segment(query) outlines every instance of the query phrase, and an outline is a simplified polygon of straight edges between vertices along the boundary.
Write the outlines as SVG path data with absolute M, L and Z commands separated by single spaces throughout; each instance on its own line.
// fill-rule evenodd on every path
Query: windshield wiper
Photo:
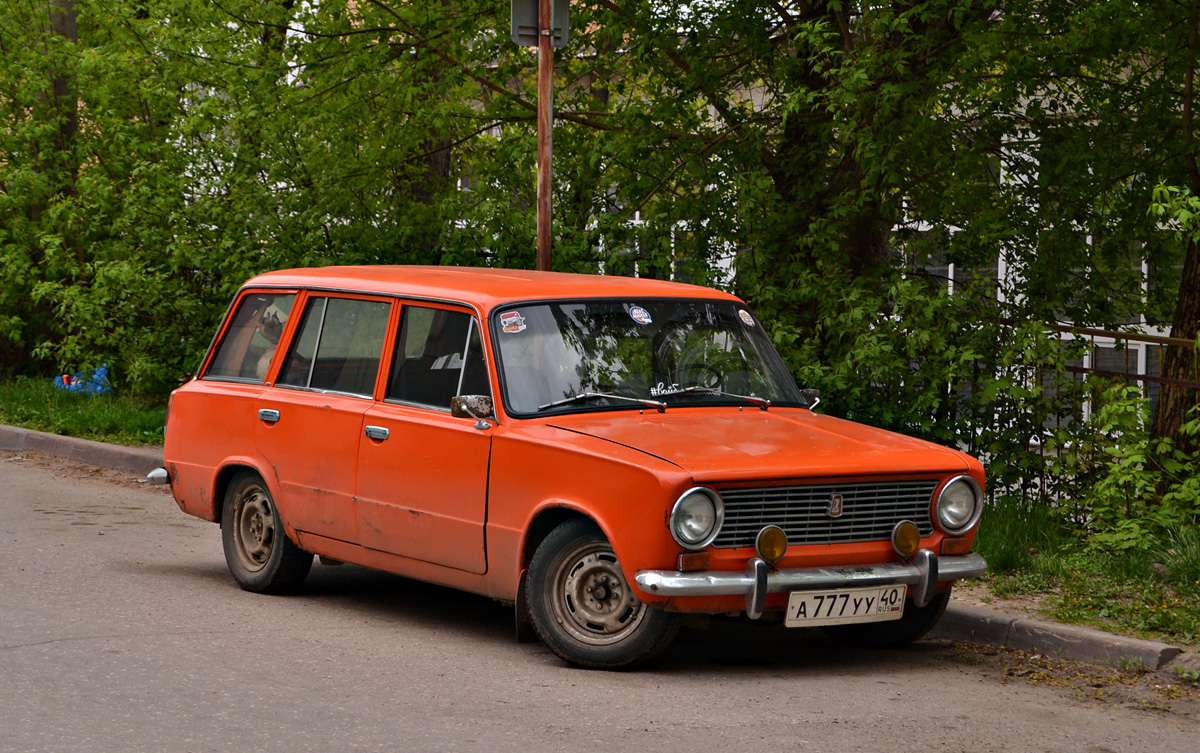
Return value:
M 767 410 L 771 404 L 770 400 L 754 396 L 748 396 L 728 392 L 715 388 L 699 386 L 693 386 L 677 390 L 659 393 L 657 397 L 667 397 L 685 394 L 708 394 L 734 398 L 744 400 L 756 405 L 762 410 Z
M 600 392 L 585 392 L 546 404 L 538 406 L 539 411 L 588 399 L 605 398 L 639 403 L 645 406 L 654 408 L 660 413 L 666 411 L 666 403 L 658 401 Z

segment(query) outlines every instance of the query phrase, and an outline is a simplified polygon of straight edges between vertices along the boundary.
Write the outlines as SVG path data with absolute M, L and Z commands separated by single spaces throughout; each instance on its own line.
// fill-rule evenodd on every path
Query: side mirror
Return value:
M 451 415 L 460 418 L 473 418 L 479 420 L 494 418 L 494 405 L 491 397 L 483 395 L 463 395 L 453 397 L 451 401 Z

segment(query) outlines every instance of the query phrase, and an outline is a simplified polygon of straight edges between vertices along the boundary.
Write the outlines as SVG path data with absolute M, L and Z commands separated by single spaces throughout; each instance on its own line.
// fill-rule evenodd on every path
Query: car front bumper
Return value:
M 913 585 L 913 602 L 919 607 L 926 605 L 932 597 L 938 583 L 982 576 L 987 571 L 987 564 L 983 557 L 975 553 L 959 556 L 939 557 L 929 549 L 920 549 L 910 561 L 863 566 L 774 570 L 761 558 L 752 558 L 743 572 L 642 570 L 635 575 L 636 584 L 645 592 L 670 597 L 732 595 L 745 595 L 748 616 L 755 620 L 762 615 L 767 594 L 794 591 L 896 585 Z

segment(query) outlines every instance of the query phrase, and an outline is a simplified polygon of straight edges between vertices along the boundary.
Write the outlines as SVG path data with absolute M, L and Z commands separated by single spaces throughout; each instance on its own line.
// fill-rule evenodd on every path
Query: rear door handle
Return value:
M 258 417 L 263 421 L 269 423 L 274 423 L 279 421 L 281 416 L 280 412 L 278 410 L 268 409 L 260 409 L 258 412 Z
M 368 438 L 379 440 L 386 440 L 389 435 L 389 430 L 384 427 L 367 425 L 365 428 L 365 433 Z

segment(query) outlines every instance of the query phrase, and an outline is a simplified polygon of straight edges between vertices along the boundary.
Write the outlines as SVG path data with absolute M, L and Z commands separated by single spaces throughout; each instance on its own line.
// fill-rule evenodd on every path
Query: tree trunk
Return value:
M 55 140 L 42 160 L 43 170 L 53 175 L 58 184 L 57 193 L 61 196 L 74 195 L 78 174 L 78 162 L 75 158 L 74 148 L 78 127 L 78 101 L 74 89 L 74 76 L 67 70 L 55 67 L 53 57 L 47 48 L 49 89 L 38 96 L 39 106 L 34 109 L 39 117 L 48 122 L 57 122 L 57 132 Z M 77 44 L 78 38 L 77 13 L 72 0 L 48 0 L 46 7 L 49 34 Z M 37 222 L 44 209 L 41 205 L 33 208 L 33 218 Z
M 1173 337 L 1195 341 L 1200 323 L 1200 246 L 1194 237 L 1188 242 L 1171 333 Z M 1197 163 L 1194 138 L 1195 68 L 1197 49 L 1200 45 L 1200 0 L 1194 0 L 1191 9 L 1188 61 L 1185 73 L 1182 108 L 1183 112 L 1183 131 L 1185 160 L 1193 195 L 1200 195 L 1200 167 Z M 1159 404 L 1152 428 L 1154 438 L 1169 438 L 1181 444 L 1180 428 L 1186 422 L 1188 411 L 1197 404 L 1198 391 L 1194 388 L 1176 384 L 1163 384 Z M 1195 348 L 1168 347 L 1163 350 L 1162 376 L 1175 380 L 1200 381 L 1197 369 Z M 1194 449 L 1195 441 L 1190 441 L 1185 449 Z
M 1191 239 L 1188 244 L 1171 335 L 1175 337 L 1195 341 L 1200 327 L 1200 244 Z M 1169 438 L 1179 443 L 1184 439 L 1180 435 L 1180 427 L 1186 422 L 1188 411 L 1197 404 L 1198 389 L 1176 384 L 1163 384 L 1159 403 L 1152 429 L 1153 436 L 1157 438 Z M 1199 381 L 1195 348 L 1175 347 L 1165 347 L 1162 361 L 1162 376 L 1175 380 Z
M 47 128 L 48 136 L 35 138 L 30 144 L 36 169 L 52 189 L 52 194 L 37 193 L 30 201 L 28 212 L 31 223 L 45 234 L 61 234 L 64 248 L 73 254 L 81 265 L 84 261 L 84 248 L 69 221 L 56 226 L 46 218 L 47 210 L 53 201 L 75 197 L 79 170 L 79 161 L 75 152 L 79 127 L 78 102 L 72 69 L 56 46 L 63 41 L 73 44 L 78 42 L 77 12 L 73 0 L 49 0 L 39 7 L 45 14 L 45 22 L 34 20 L 38 26 L 29 30 L 46 57 L 45 88 L 36 93 L 32 114 L 38 121 L 54 128 Z M 69 328 L 60 322 L 52 302 L 32 296 L 32 287 L 48 279 L 44 264 L 45 252 L 39 243 L 30 242 L 29 257 L 36 271 L 31 275 L 28 307 L 21 315 L 24 321 L 20 338 L 22 345 L 0 351 L 15 373 L 27 373 L 40 367 L 31 352 L 33 344 L 60 339 Z M 9 350 L 16 350 L 19 355 L 13 359 Z
M 52 71 L 51 109 L 53 113 L 61 118 L 59 126 L 58 150 L 68 166 L 69 184 L 66 188 L 73 193 L 79 167 L 73 157 L 73 148 L 78 129 L 78 100 L 75 94 L 73 74 L 61 71 Z M 51 32 L 73 43 L 78 43 L 77 13 L 72 0 L 50 0 L 48 11 Z

